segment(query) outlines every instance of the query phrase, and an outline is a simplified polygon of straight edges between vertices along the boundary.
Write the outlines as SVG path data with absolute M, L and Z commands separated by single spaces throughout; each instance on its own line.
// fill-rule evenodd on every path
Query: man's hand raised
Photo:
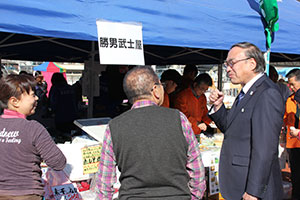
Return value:
M 213 104 L 214 106 L 214 110 L 215 112 L 219 110 L 223 103 L 224 95 L 222 92 L 217 89 L 216 89 L 212 91 L 209 97 L 210 104 Z

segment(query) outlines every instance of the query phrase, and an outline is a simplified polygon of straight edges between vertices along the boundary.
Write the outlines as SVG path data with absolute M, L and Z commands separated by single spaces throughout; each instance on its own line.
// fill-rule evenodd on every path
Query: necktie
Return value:
M 243 98 L 244 98 L 245 94 L 243 91 L 242 89 L 238 96 L 237 102 L 237 106 Z

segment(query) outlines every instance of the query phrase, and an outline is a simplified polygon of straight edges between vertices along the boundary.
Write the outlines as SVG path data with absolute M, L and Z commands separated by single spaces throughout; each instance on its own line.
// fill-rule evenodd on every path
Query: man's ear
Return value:
M 20 103 L 19 99 L 18 99 L 15 97 L 10 97 L 8 101 L 8 106 L 11 106 L 17 108 L 19 107 L 19 101 Z
M 159 93 L 157 89 L 157 87 L 159 86 L 155 85 L 154 84 L 152 92 L 153 96 L 155 99 L 159 99 L 160 97 L 159 98 Z
M 155 85 L 153 86 L 152 95 L 152 100 L 158 104 L 159 105 L 161 104 L 164 98 L 164 90 L 165 89 L 161 88 L 163 92 L 161 92 L 159 87 L 163 87 L 159 85 Z
M 254 58 L 252 58 L 248 61 L 250 62 L 250 66 L 252 71 L 255 71 L 255 69 L 257 65 L 257 63 Z

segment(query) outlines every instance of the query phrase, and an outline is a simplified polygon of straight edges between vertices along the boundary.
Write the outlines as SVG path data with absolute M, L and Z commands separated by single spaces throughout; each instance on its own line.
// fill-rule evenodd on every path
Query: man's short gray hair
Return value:
M 290 78 L 295 77 L 295 80 L 298 82 L 300 82 L 300 69 L 292 69 L 291 71 L 287 73 L 286 77 L 289 79 Z
M 238 47 L 244 49 L 245 49 L 245 56 L 248 58 L 253 58 L 256 62 L 257 66 L 256 64 L 255 72 L 258 73 L 264 73 L 265 69 L 265 60 L 263 54 L 259 48 L 253 44 L 248 42 L 242 42 L 240 43 L 235 44 L 229 49 L 235 48 L 233 47 Z
M 128 100 L 132 103 L 133 103 L 138 100 L 143 99 L 150 99 L 151 97 L 151 91 L 155 83 L 159 83 L 159 79 L 152 68 L 151 67 L 143 66 L 139 66 L 130 70 L 126 75 L 123 82 L 123 87 L 124 91 L 127 96 Z

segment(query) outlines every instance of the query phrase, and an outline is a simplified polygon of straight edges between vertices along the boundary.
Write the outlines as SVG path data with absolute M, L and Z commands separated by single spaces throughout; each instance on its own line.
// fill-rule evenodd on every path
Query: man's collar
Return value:
M 246 94 L 253 84 L 260 78 L 265 74 L 262 73 L 257 74 L 255 77 L 254 77 L 247 83 L 245 85 L 242 89 L 245 94 Z
M 139 108 L 149 106 L 157 105 L 154 101 L 148 100 L 140 100 L 136 101 L 132 106 L 131 109 Z

